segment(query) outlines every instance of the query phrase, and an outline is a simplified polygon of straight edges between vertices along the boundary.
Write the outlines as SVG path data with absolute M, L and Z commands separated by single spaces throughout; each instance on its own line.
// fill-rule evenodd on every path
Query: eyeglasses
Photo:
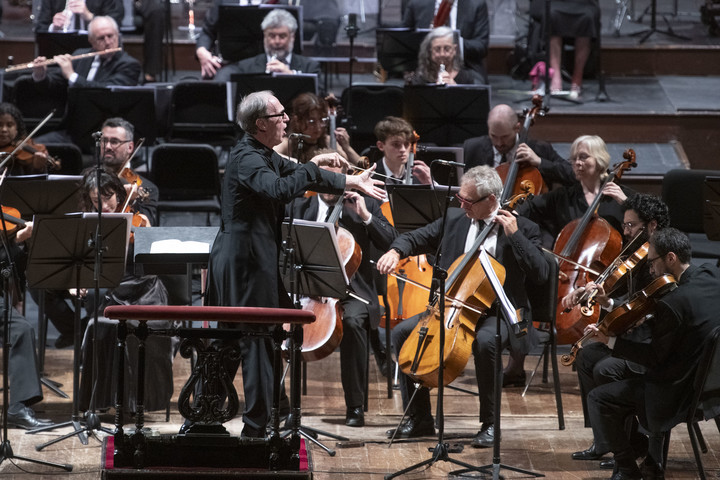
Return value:
M 286 111 L 284 110 L 280 111 L 282 112 L 276 114 L 264 115 L 260 116 L 260 118 L 266 118 L 283 117 L 286 115 Z
M 630 221 L 632 222 L 625 222 L 621 225 L 623 229 L 632 229 L 634 226 L 642 224 L 644 228 L 644 223 L 642 222 L 634 222 Z
M 579 154 L 572 158 L 572 161 L 579 161 L 577 160 L 584 162 L 593 156 L 583 153 L 581 154 Z
M 329 117 L 323 117 L 318 120 L 312 119 L 307 120 L 308 125 L 314 125 L 318 123 L 323 126 L 327 125 L 329 121 Z
M 451 53 L 455 49 L 455 45 L 438 45 L 432 47 L 432 51 L 435 53 Z
M 465 198 L 458 194 L 454 196 L 461 202 L 461 206 L 463 204 L 467 204 L 471 207 L 478 203 L 483 201 L 489 198 L 490 194 L 487 195 L 477 200 L 473 201 Z
M 657 260 L 666 256 L 667 254 L 667 253 L 663 255 L 660 255 L 651 259 L 649 257 L 647 260 L 648 264 L 651 265 Z
M 131 142 L 133 140 L 121 140 L 114 138 L 102 138 L 101 143 L 106 146 L 109 145 L 113 147 L 117 147 L 124 144 Z

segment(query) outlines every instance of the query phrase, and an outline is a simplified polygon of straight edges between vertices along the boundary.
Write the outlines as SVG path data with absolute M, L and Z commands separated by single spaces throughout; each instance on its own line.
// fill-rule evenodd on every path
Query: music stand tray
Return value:
M 443 212 L 444 198 L 447 192 L 447 187 L 440 189 L 434 189 L 429 185 L 395 185 L 389 184 L 387 187 L 390 204 L 396 229 L 401 233 L 411 231 L 424 226 L 441 217 Z M 450 207 L 460 207 L 459 202 L 454 196 L 450 203 Z M 453 187 L 452 191 L 459 191 L 458 187 Z

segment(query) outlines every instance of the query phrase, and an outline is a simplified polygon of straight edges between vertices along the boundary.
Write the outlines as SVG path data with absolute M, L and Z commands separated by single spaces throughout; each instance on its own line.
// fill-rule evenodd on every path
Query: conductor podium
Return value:
M 299 356 L 302 339 L 301 325 L 313 322 L 315 318 L 313 312 L 291 309 L 243 307 L 146 306 L 131 305 L 106 307 L 105 317 L 119 321 L 117 349 L 122 352 L 125 348 L 127 335 L 136 335 L 139 344 L 137 372 L 138 393 L 135 429 L 124 430 L 123 404 L 124 372 L 123 355 L 118 355 L 117 376 L 116 432 L 106 447 L 112 455 L 104 455 L 103 478 L 119 478 L 142 469 L 152 469 L 155 473 L 167 468 L 175 478 L 182 476 L 177 468 L 193 468 L 188 477 L 198 478 L 198 469 L 211 469 L 225 472 L 229 469 L 242 469 L 245 476 L 232 478 L 257 478 L 270 471 L 274 478 L 284 478 L 282 471 L 294 478 L 302 477 L 303 467 L 307 472 L 307 462 L 299 434 L 300 409 Z M 210 369 L 228 355 L 237 355 L 236 340 L 247 336 L 271 337 L 273 344 L 273 369 L 274 383 L 271 430 L 266 438 L 247 438 L 230 435 L 221 424 L 237 415 L 239 402 L 230 377 L 220 369 Z M 144 401 L 143 397 L 145 342 L 149 335 L 167 335 L 181 337 L 180 353 L 185 357 L 196 356 L 197 360 L 190 377 L 182 389 L 178 402 L 179 413 L 196 423 L 186 434 L 168 435 L 154 435 L 144 430 Z M 289 436 L 281 436 L 279 421 L 280 386 L 282 375 L 281 345 L 286 339 L 290 340 L 291 373 L 290 380 L 290 399 L 293 423 Z M 217 321 L 227 325 L 247 323 L 269 327 L 264 332 L 227 328 L 202 329 L 177 327 L 165 329 L 150 328 L 146 323 L 151 320 L 182 321 Z M 282 324 L 292 324 L 290 333 L 282 328 Z M 203 342 L 208 338 L 225 340 L 221 342 Z M 198 383 L 203 385 L 202 393 L 195 388 Z M 130 320 L 138 322 L 136 328 L 129 324 Z M 227 403 L 222 399 L 227 394 Z

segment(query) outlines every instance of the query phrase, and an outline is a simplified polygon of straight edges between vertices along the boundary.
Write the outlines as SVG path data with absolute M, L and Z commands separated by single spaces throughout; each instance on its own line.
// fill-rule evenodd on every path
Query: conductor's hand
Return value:
M 362 220 L 366 222 L 370 219 L 371 215 L 367 207 L 364 197 L 356 192 L 349 191 L 344 193 L 345 204 L 348 208 L 359 216 Z
M 357 190 L 371 197 L 381 201 L 385 200 L 385 190 L 379 187 L 384 184 L 382 181 L 373 179 L 372 175 L 377 165 L 372 165 L 372 166 L 359 175 L 346 175 L 346 190 Z
M 377 265 L 377 270 L 382 274 L 387 274 L 395 270 L 399 262 L 400 258 L 400 254 L 396 250 L 392 249 L 387 252 L 378 260 Z
M 518 231 L 517 220 L 515 216 L 511 213 L 505 210 L 500 209 L 495 217 L 494 222 L 500 224 L 503 228 L 505 235 L 509 237 L 513 234 Z

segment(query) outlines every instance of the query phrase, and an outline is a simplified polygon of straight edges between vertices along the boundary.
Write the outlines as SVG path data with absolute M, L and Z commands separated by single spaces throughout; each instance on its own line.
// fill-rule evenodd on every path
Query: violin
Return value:
M 338 298 L 320 297 L 303 297 L 300 302 L 303 310 L 310 310 L 314 312 L 316 317 L 315 322 L 302 326 L 303 332 L 303 339 L 301 353 L 302 359 L 307 362 L 322 359 L 334 352 L 339 346 L 343 336 L 342 319 L 343 310 Z M 339 250 L 347 278 L 351 279 L 359 267 L 362 259 L 362 251 L 350 232 L 337 225 L 343 206 L 344 197 L 340 196 L 329 217 L 328 222 L 336 226 L 336 236 Z
M 16 233 L 19 227 L 25 227 L 26 223 L 21 217 L 19 210 L 12 207 L 1 205 L 2 214 L 2 218 L 4 222 L 6 230 L 5 232 L 9 235 Z
M 443 384 L 448 385 L 464 370 L 472 350 L 471 346 L 475 339 L 475 328 L 478 321 L 485 317 L 496 297 L 490 278 L 486 274 L 488 268 L 492 269 L 500 284 L 505 284 L 505 268 L 480 248 L 493 228 L 499 228 L 494 224 L 490 224 L 480 233 L 469 251 L 457 258 L 449 268 L 445 290 L 446 300 L 451 304 L 442 306 L 437 306 L 437 298 L 431 303 L 411 334 L 403 345 L 398 356 L 398 364 L 403 372 L 427 388 L 438 387 L 439 351 L 440 327 L 445 329 Z M 508 202 L 502 207 L 510 210 L 529 197 L 530 193 L 526 192 Z M 440 322 L 440 308 L 444 308 L 444 324 Z M 513 318 L 518 316 L 519 312 L 505 312 Z
M 514 157 L 511 161 L 498 165 L 496 169 L 504 185 L 501 197 L 501 203 L 505 201 L 512 196 L 525 191 L 528 184 L 532 184 L 536 190 L 531 193 L 542 193 L 547 191 L 542 176 L 537 168 L 531 165 L 519 166 Z M 534 120 L 536 116 L 544 116 L 549 108 L 542 106 L 543 98 L 539 95 L 534 95 L 532 99 L 533 108 L 524 110 L 525 119 L 521 130 L 518 135 L 517 146 L 526 143 L 530 126 L 534 125 Z
M 0 147 L 0 152 L 10 153 L 17 163 L 25 167 L 30 167 L 34 173 L 43 172 L 49 170 L 59 170 L 61 167 L 61 161 L 53 156 L 49 155 L 45 145 L 36 143 L 31 138 L 24 142 L 14 142 L 4 147 Z M 38 153 L 46 155 L 41 165 L 39 165 L 35 158 Z
M 556 240 L 553 250 L 559 260 L 558 304 L 556 322 L 558 344 L 572 344 L 583 335 L 584 328 L 589 324 L 588 317 L 582 314 L 576 315 L 574 310 L 565 315 L 561 302 L 563 297 L 588 282 L 587 270 L 602 271 L 616 259 L 621 252 L 622 236 L 604 219 L 597 215 L 597 209 L 603 194 L 599 193 L 583 216 L 572 221 L 562 229 Z M 636 166 L 635 152 L 629 148 L 624 154 L 625 161 L 615 165 L 600 187 L 600 193 L 609 182 L 621 178 L 623 172 Z
M 644 289 L 638 292 L 626 303 L 614 309 L 596 324 L 599 331 L 606 335 L 616 336 L 621 335 L 639 323 L 649 315 L 653 313 L 657 300 L 677 287 L 676 281 L 673 275 L 664 275 L 655 279 Z M 591 330 L 572 345 L 570 353 L 561 356 L 561 364 L 569 366 L 574 363 L 577 353 L 582 347 L 583 342 L 595 335 Z

